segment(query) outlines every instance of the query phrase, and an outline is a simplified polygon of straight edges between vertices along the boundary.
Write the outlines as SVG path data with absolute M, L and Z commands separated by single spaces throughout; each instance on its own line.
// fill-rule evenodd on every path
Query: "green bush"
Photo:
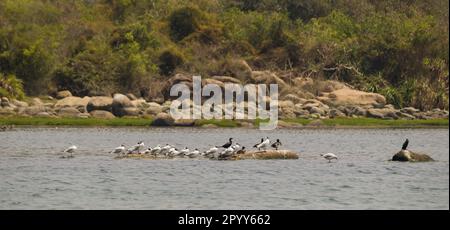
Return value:
M 182 54 L 178 51 L 172 48 L 171 48 L 162 52 L 159 57 L 159 68 L 162 75 L 168 76 L 172 74 L 176 68 L 184 63 L 184 58 Z
M 23 84 L 21 80 L 16 78 L 16 76 L 11 74 L 7 75 L 0 73 L 0 97 L 23 99 L 25 95 L 24 93 Z
M 200 26 L 202 18 L 201 12 L 196 8 L 190 7 L 184 7 L 174 11 L 169 17 L 169 24 L 171 36 L 175 41 L 179 41 L 198 30 Z

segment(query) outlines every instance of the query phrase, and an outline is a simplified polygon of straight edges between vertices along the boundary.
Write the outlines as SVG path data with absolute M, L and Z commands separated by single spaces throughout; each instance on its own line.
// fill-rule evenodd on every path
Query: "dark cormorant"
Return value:
M 409 141 L 407 138 L 406 141 L 403 143 L 402 150 L 406 150 L 409 143 Z
M 229 138 L 229 142 L 228 142 L 222 146 L 220 147 L 225 148 L 229 148 L 232 144 L 232 142 L 233 138 Z

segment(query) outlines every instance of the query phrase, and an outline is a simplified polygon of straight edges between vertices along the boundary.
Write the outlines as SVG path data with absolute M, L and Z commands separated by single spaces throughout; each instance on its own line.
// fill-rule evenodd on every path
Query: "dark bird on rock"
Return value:
M 244 154 L 246 151 L 244 146 L 239 150 L 238 150 L 236 154 Z
M 232 144 L 232 142 L 233 138 L 229 138 L 229 141 L 225 144 L 220 147 L 224 148 L 229 148 Z
M 279 146 L 283 145 L 282 144 L 278 138 L 277 141 L 271 145 L 271 147 L 276 149 L 277 151 L 279 147 Z
M 408 146 L 409 142 L 409 141 L 407 138 L 406 141 L 403 143 L 402 150 L 406 150 Z
M 264 138 L 261 138 L 261 139 L 260 143 L 255 144 L 253 147 L 254 148 L 258 148 L 258 144 L 259 146 L 263 141 L 264 143 Z

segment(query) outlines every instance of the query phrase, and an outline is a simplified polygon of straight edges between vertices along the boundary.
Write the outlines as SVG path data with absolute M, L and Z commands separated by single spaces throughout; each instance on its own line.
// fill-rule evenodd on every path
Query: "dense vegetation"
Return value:
M 268 69 L 280 72 L 290 72 L 297 76 L 339 80 L 348 82 L 364 90 L 382 93 L 392 103 L 398 106 L 410 105 L 424 109 L 435 107 L 448 108 L 449 25 L 448 20 L 449 4 L 446 0 L 243 0 L 66 0 L 0 0 L 0 95 L 23 97 L 22 83 L 26 95 L 40 95 L 54 92 L 61 89 L 69 89 L 76 95 L 100 95 L 115 92 L 130 92 L 147 97 L 155 96 L 157 84 L 177 72 L 195 73 L 203 76 L 222 75 L 236 75 L 233 71 L 234 60 L 244 59 L 255 69 Z

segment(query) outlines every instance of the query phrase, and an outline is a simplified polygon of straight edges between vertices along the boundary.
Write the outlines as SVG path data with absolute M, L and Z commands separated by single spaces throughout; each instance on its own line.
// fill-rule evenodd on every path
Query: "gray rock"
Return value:
M 9 103 L 9 99 L 6 97 L 1 97 L 1 102 L 4 103 L 2 102 Z
M 112 109 L 112 113 L 116 116 L 120 117 L 128 115 L 127 113 L 129 110 L 127 111 L 126 108 L 133 108 L 134 106 L 131 102 L 128 97 L 122 94 L 115 94 L 113 98 Z
M 383 107 L 385 108 L 395 110 L 395 109 L 394 105 L 390 104 L 388 104 Z
M 100 96 L 96 96 L 91 98 L 86 107 L 88 113 L 89 112 L 97 110 L 102 110 L 110 112 L 112 112 L 112 108 L 113 100 L 111 97 Z
M 152 123 L 152 126 L 172 126 L 174 124 L 174 120 L 169 114 L 165 113 L 159 113 L 156 117 Z
M 58 99 L 62 99 L 68 97 L 72 97 L 72 93 L 71 92 L 67 90 L 62 90 L 64 91 L 60 91 L 56 93 L 56 98 Z
M 416 118 L 416 117 L 407 113 L 405 113 L 398 111 L 400 112 L 395 113 L 401 118 L 408 119 L 408 120 L 412 120 Z
M 30 106 L 42 106 L 43 104 L 44 103 L 40 100 L 42 99 L 37 98 L 33 98 L 30 104 L 32 105 Z
M 81 112 L 77 109 L 72 107 L 63 107 L 65 108 L 60 108 L 58 111 L 58 116 L 63 117 L 77 117 L 80 113 Z
M 111 113 L 111 112 L 103 110 L 94 110 L 89 113 L 91 117 L 95 118 L 104 119 L 112 119 L 116 117 Z
M 377 118 L 381 119 L 384 118 L 383 112 L 382 114 L 379 110 L 375 109 L 369 109 L 368 111 L 367 109 L 367 113 L 366 116 L 372 118 Z
M 25 101 L 21 101 L 14 99 L 10 102 L 13 104 L 17 107 L 27 107 L 29 106 L 28 103 L 24 102 Z
M 331 109 L 330 112 L 330 118 L 346 117 L 346 114 L 341 111 L 337 109 Z
M 155 105 L 151 106 L 145 110 L 145 114 L 152 115 L 156 115 L 164 111 L 161 109 L 163 109 L 162 106 L 153 106 Z
M 135 94 L 129 93 L 125 95 L 131 100 L 131 101 L 139 99 L 134 95 Z
M 43 106 L 31 106 L 27 107 L 20 107 L 18 110 L 19 115 L 28 116 L 34 116 L 42 112 L 47 112 L 46 108 Z
M 419 112 L 421 111 L 417 109 L 412 107 L 404 107 L 406 108 L 402 108 L 400 111 L 404 113 L 407 113 L 413 115 L 415 113 Z
M 8 98 L 4 97 L 2 97 L 0 102 L 0 106 L 5 107 L 10 107 L 10 103 Z
M 55 117 L 55 116 L 47 112 L 40 112 L 36 114 L 35 117 L 48 118 Z
M 417 153 L 407 150 L 402 150 L 400 151 L 392 157 L 392 161 L 412 162 L 425 162 L 434 161 L 431 157 L 425 154 L 421 154 Z
M 311 107 L 309 111 L 311 114 L 315 114 L 313 113 L 317 114 L 321 115 L 321 116 L 326 114 L 325 110 L 322 109 L 317 107 Z
M 15 110 L 10 109 L 7 107 L 4 108 L 0 107 L 0 116 L 11 116 L 16 114 L 17 113 L 13 111 Z
M 284 96 L 283 99 L 289 101 L 291 101 L 296 104 L 299 103 L 305 102 L 306 100 L 299 97 L 299 96 L 292 94 L 288 94 Z
M 82 97 L 84 98 L 77 97 L 71 96 L 73 97 L 67 97 L 63 99 L 57 101 L 54 106 L 55 108 L 72 107 L 76 108 L 80 107 L 84 107 L 85 108 L 91 99 L 90 97 Z
M 140 112 L 140 110 L 138 108 L 134 107 L 125 107 L 124 109 L 123 107 L 123 112 L 124 116 L 128 116 L 132 117 L 139 116 Z

